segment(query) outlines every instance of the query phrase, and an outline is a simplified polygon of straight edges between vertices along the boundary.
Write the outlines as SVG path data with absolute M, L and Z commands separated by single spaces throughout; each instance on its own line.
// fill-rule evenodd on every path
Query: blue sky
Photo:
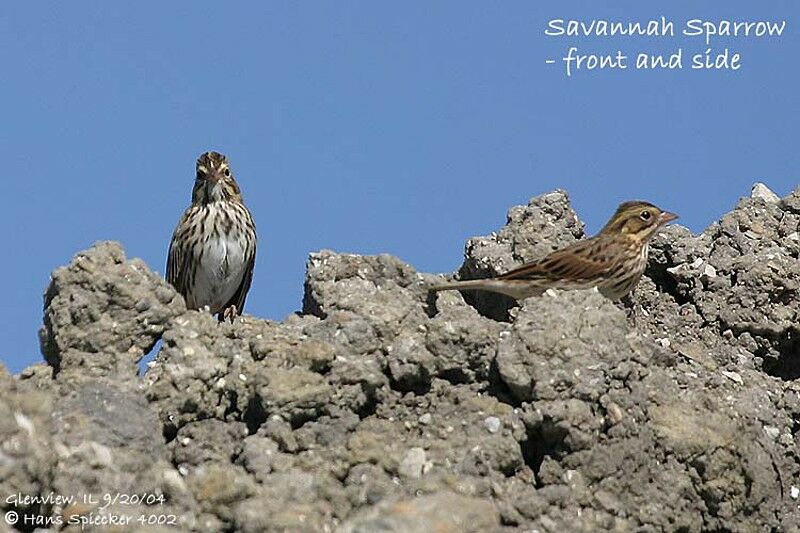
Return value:
M 97 240 L 113 239 L 163 275 L 167 246 L 176 221 L 189 202 L 196 156 L 211 148 L 227 153 L 258 226 L 261 243 L 247 313 L 277 320 L 300 308 L 306 254 L 324 248 L 346 252 L 395 254 L 423 271 L 453 271 L 461 264 L 464 240 L 500 228 L 508 208 L 556 187 L 566 188 L 591 233 L 597 230 L 621 200 L 641 197 L 680 214 L 682 223 L 698 232 L 733 206 L 754 181 L 763 181 L 783 196 L 800 183 L 798 60 L 800 44 L 796 27 L 800 6 L 796 1 L 661 2 L 585 1 L 313 2 L 155 2 L 7 3 L 0 7 L 0 52 L 4 73 L 0 91 L 0 153 L 3 157 L 4 257 L 0 269 L 4 299 L 0 311 L 0 359 L 14 372 L 40 359 L 37 336 L 42 314 L 42 297 L 51 271 Z M 743 55 L 740 71 L 593 71 L 565 77 L 562 64 L 546 65 L 545 58 L 561 58 L 571 45 L 586 53 L 637 52 L 670 53 L 680 45 L 691 54 L 706 49 L 699 38 L 548 38 L 544 33 L 550 18 L 645 20 L 665 15 L 680 29 L 685 19 L 788 20 L 782 38 L 714 39 L 714 51 L 728 46 Z

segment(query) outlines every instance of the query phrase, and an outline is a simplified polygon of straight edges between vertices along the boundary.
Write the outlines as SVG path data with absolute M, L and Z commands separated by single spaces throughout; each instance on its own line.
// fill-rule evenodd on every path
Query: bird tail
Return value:
M 516 299 L 521 299 L 534 294 L 541 294 L 541 291 L 532 288 L 530 284 L 510 282 L 506 280 L 502 280 L 491 278 L 479 279 L 449 282 L 430 286 L 428 291 L 437 292 L 445 290 L 481 290 L 504 294 Z
M 477 279 L 475 280 L 469 280 L 448 282 L 431 286 L 429 289 L 432 292 L 437 292 L 447 290 L 481 289 L 485 287 L 486 283 L 492 281 L 491 279 Z

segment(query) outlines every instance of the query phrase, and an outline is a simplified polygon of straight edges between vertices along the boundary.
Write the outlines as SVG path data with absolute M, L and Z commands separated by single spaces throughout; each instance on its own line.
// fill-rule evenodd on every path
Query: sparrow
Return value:
M 184 298 L 189 309 L 207 309 L 221 321 L 228 319 L 232 320 L 242 312 L 252 279 L 255 262 L 257 238 L 255 224 L 251 213 L 244 204 L 239 186 L 233 175 L 227 158 L 219 152 L 212 151 L 201 154 L 196 163 L 196 176 L 193 188 L 191 205 L 185 210 L 174 231 L 169 247 L 166 271 L 166 279 Z
M 539 260 L 524 265 L 492 278 L 451 282 L 432 286 L 428 289 L 433 291 L 475 289 L 501 293 L 518 300 L 543 294 L 548 288 L 564 289 L 586 289 L 596 287 L 603 295 L 612 300 L 617 300 L 628 294 L 636 287 L 647 265 L 649 242 L 659 228 L 679 217 L 675 214 L 665 211 L 646 201 L 628 201 L 619 205 L 613 216 L 596 236 L 575 243 L 551 253 Z

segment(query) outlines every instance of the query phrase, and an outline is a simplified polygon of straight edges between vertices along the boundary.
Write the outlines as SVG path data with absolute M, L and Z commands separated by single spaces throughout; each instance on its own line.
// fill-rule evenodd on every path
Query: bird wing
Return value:
M 171 241 L 169 248 L 166 269 L 166 279 L 180 294 L 185 295 L 188 293 L 188 278 L 185 266 L 185 248 L 177 243 L 184 240 L 178 238 L 178 234 L 183 225 L 187 214 L 184 214 L 175 231 Z
M 182 262 L 182 254 L 173 241 L 170 245 L 168 255 L 166 269 L 166 279 L 179 293 L 184 294 L 184 277 L 180 275 L 182 270 L 181 266 Z
M 600 236 L 592 239 L 581 241 L 569 246 L 551 253 L 539 261 L 532 262 L 512 270 L 497 277 L 502 280 L 531 280 L 577 282 L 588 280 L 599 280 L 605 278 L 615 265 L 616 261 L 613 254 L 608 253 L 608 244 Z

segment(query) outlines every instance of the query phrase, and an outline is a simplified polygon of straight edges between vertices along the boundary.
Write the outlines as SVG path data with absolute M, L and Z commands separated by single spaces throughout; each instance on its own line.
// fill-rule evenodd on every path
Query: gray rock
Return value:
M 341 533 L 364 533 L 378 531 L 405 533 L 423 533 L 434 531 L 445 533 L 480 532 L 495 530 L 500 526 L 499 514 L 489 501 L 444 492 L 396 502 L 387 502 L 365 512 L 344 523 L 340 529 Z
M 30 498 L 53 491 L 52 474 L 58 460 L 52 453 L 53 441 L 52 399 L 50 395 L 36 390 L 28 383 L 16 380 L 0 364 L 0 440 L 0 492 L 3 496 L 0 502 L 0 514 L 13 511 L 29 519 L 37 516 L 50 514 L 51 505 L 28 501 L 24 497 Z M 9 497 L 20 495 L 11 501 Z
M 173 318 L 186 310 L 183 301 L 172 287 L 155 274 L 139 259 L 127 260 L 121 247 L 116 243 L 100 242 L 87 251 L 77 254 L 69 266 L 55 270 L 44 298 L 44 325 L 40 332 L 42 351 L 47 361 L 56 372 L 74 370 L 84 376 L 93 373 L 97 375 L 115 374 L 135 379 L 138 361 L 150 351 Z
M 402 329 L 413 327 L 424 320 L 423 300 L 425 295 L 421 276 L 411 267 L 391 256 L 385 255 L 367 257 L 347 254 L 337 254 L 326 250 L 309 256 L 303 306 L 304 312 L 325 318 L 333 311 L 349 311 L 366 319 L 380 337 L 387 338 L 394 336 Z
M 795 433 L 800 414 L 800 236 L 800 189 L 778 201 L 761 187 L 699 236 L 677 225 L 666 228 L 654 239 L 647 273 L 628 301 L 614 304 L 595 291 L 553 292 L 516 304 L 493 295 L 445 292 L 431 298 L 424 288 L 442 276 L 422 274 L 395 258 L 319 252 L 309 258 L 303 312 L 278 323 L 248 316 L 222 324 L 206 313 L 185 310 L 181 298 L 139 260 L 127 260 L 118 244 L 100 243 L 55 272 L 46 297 L 42 347 L 47 365 L 35 365 L 16 377 L 0 372 L 0 492 L 34 495 L 140 493 L 163 495 L 165 502 L 152 505 L 113 503 L 108 511 L 128 515 L 175 514 L 179 531 L 675 531 L 791 531 L 799 522 L 800 462 Z M 469 241 L 459 278 L 496 274 L 583 237 L 583 226 L 560 190 L 509 210 L 508 225 L 491 235 Z M 57 503 L 7 503 L 0 507 L 32 517 L 89 516 L 97 505 Z M 161 349 L 145 375 L 137 375 L 137 361 L 161 338 Z
M 161 435 L 162 428 L 154 410 L 150 407 L 139 389 L 103 378 L 82 381 L 74 379 L 53 389 L 57 399 L 51 416 L 56 423 L 53 435 L 58 462 L 51 474 L 53 490 L 57 494 L 73 496 L 78 503 L 70 506 L 54 507 L 51 512 L 88 516 L 103 509 L 107 513 L 128 517 L 132 520 L 152 512 L 152 508 L 144 503 L 148 501 L 158 506 L 159 513 L 170 514 L 181 517 L 180 523 L 186 524 L 192 520 L 186 510 L 194 508 L 194 504 L 187 492 L 182 492 L 180 485 L 170 484 L 169 474 L 175 471 Z M 166 494 L 171 495 L 161 503 L 155 503 L 154 497 Z M 80 500 L 90 496 L 97 502 L 88 504 Z

